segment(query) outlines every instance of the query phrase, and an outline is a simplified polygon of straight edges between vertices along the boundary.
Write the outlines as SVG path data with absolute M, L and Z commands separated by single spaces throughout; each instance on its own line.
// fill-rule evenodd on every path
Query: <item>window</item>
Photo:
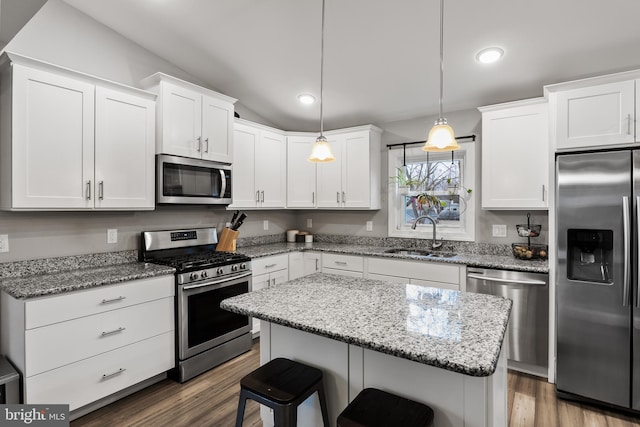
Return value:
M 388 203 L 389 207 L 389 236 L 432 239 L 433 225 L 428 219 L 423 219 L 412 229 L 416 219 L 427 215 L 435 220 L 437 239 L 444 238 L 448 240 L 474 240 L 474 195 L 473 191 L 474 179 L 474 143 L 461 143 L 461 149 L 454 152 L 453 159 L 450 152 L 428 154 L 419 147 L 406 148 L 406 166 L 403 166 L 403 149 L 389 150 L 389 171 L 390 179 Z

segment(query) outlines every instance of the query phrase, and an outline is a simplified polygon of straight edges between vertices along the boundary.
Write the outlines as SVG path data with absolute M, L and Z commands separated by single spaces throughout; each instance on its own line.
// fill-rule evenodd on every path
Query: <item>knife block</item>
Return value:
M 216 247 L 216 251 L 220 251 L 235 252 L 236 250 L 236 244 L 237 238 L 239 234 L 239 231 L 233 230 L 229 228 L 225 227 L 222 231 L 220 236 L 219 241 Z

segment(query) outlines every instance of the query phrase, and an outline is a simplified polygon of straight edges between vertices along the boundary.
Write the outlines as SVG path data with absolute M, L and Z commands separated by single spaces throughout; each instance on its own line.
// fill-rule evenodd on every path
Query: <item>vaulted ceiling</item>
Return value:
M 321 0 L 63 0 L 69 4 L 158 55 L 175 64 L 220 92 L 239 99 L 242 104 L 282 129 L 312 131 L 318 129 L 319 111 L 317 103 L 310 107 L 301 106 L 295 97 L 302 92 L 319 96 L 320 68 Z M 542 85 L 632 69 L 640 68 L 640 2 L 636 0 L 445 0 L 444 35 L 444 108 L 446 112 L 542 95 Z M 324 107 L 326 129 L 385 122 L 437 114 L 439 85 L 439 0 L 326 0 Z M 498 46 L 505 50 L 505 57 L 495 65 L 482 65 L 475 60 L 476 52 L 488 46 Z

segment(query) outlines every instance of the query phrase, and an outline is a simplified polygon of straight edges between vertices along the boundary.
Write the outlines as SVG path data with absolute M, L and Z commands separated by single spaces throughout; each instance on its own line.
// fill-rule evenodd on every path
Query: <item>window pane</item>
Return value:
M 428 162 L 413 162 L 407 164 L 404 172 L 409 193 L 400 198 L 402 205 L 398 207 L 401 211 L 404 225 L 411 225 L 419 216 L 428 215 L 436 219 L 439 227 L 459 227 L 461 212 L 459 190 L 459 184 L 462 180 L 461 173 L 462 167 L 461 160 L 457 159 L 452 162 L 451 160 L 435 160 Z M 426 226 L 432 226 L 427 219 Z

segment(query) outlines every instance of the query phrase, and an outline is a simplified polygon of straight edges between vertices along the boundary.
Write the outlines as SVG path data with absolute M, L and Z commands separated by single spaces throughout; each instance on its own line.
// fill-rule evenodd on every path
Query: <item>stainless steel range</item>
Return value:
M 237 253 L 216 251 L 217 237 L 216 227 L 185 230 L 148 231 L 142 233 L 140 257 L 142 261 L 172 266 L 176 269 L 175 279 L 176 285 L 176 374 L 178 382 L 184 382 L 250 349 L 252 342 L 250 331 L 250 318 L 220 309 L 220 303 L 223 299 L 249 292 L 252 286 L 250 257 Z

